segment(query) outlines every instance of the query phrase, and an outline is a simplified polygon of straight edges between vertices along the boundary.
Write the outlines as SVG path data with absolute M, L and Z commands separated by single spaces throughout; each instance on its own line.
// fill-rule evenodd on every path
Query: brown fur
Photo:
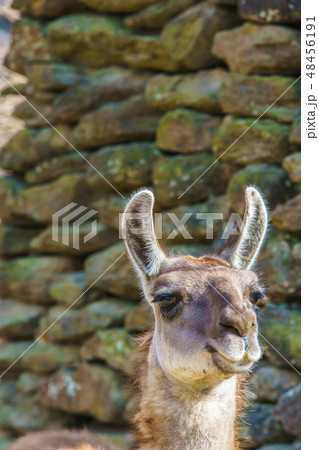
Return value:
M 142 392 L 141 390 L 143 382 L 147 369 L 147 358 L 152 340 L 153 336 L 153 330 L 149 330 L 149 331 L 135 339 L 138 344 L 138 347 L 135 351 L 131 359 L 128 372 L 129 378 L 129 382 L 130 390 L 131 394 L 140 396 Z
M 137 408 L 132 423 L 132 430 L 134 442 L 132 449 L 138 449 L 144 442 L 144 438 L 140 431 L 139 422 L 140 424 L 140 412 L 141 414 L 140 402 L 143 390 L 143 386 L 147 371 L 148 366 L 147 359 L 153 337 L 153 329 L 136 338 L 136 340 L 139 344 L 131 360 L 129 370 L 129 379 L 130 393 L 138 398 Z M 247 440 L 241 437 L 240 434 L 242 427 L 240 420 L 245 415 L 245 393 L 249 385 L 249 379 L 247 374 L 243 374 L 238 377 L 236 396 L 236 417 L 234 426 L 235 428 L 235 435 L 234 450 L 242 448 L 243 441 L 247 442 Z

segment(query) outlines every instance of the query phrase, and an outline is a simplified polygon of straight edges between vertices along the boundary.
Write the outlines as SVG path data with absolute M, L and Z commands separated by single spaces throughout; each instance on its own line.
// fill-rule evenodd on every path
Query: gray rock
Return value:
M 11 364 L 12 366 L 9 371 L 30 371 L 41 374 L 49 373 L 61 367 L 73 367 L 79 363 L 79 351 L 77 347 L 68 345 L 60 346 L 52 344 L 47 344 L 39 341 L 31 347 L 34 341 L 24 341 L 22 342 L 14 342 L 2 344 L 0 348 L 0 369 L 6 371 Z
M 209 150 L 211 147 L 211 141 L 221 122 L 221 118 L 217 116 L 213 116 L 186 109 L 179 109 L 166 113 L 161 119 L 158 126 L 156 136 L 156 145 L 163 151 L 171 153 L 195 153 Z
M 28 305 L 9 299 L 2 299 L 0 302 L 0 309 L 1 313 L 0 318 L 0 336 L 6 338 L 22 339 L 27 338 L 32 338 L 37 328 L 40 317 L 44 314 L 44 308 L 36 305 Z
M 278 228 L 282 230 L 289 231 L 301 231 L 301 196 L 299 195 L 284 203 L 286 204 L 279 205 L 275 208 L 271 215 L 271 220 L 273 224 Z
M 79 262 L 67 256 L 43 256 L 35 257 L 30 256 L 12 259 L 12 260 L 0 263 L 0 285 L 1 295 L 18 299 L 30 302 L 47 303 L 52 303 L 49 293 L 49 284 L 57 275 L 74 271 L 79 267 Z
M 159 204 L 166 207 L 171 207 L 179 204 L 196 203 L 205 199 L 212 193 L 218 195 L 223 193 L 230 179 L 235 172 L 236 167 L 227 164 L 216 162 L 216 157 L 210 154 L 202 153 L 197 155 L 177 156 L 164 158 L 160 158 L 155 164 L 153 174 L 153 180 L 155 196 Z
M 75 152 L 64 155 L 58 156 L 51 159 L 45 160 L 39 163 L 32 169 L 25 173 L 25 179 L 28 184 L 36 184 L 48 182 L 52 181 L 60 177 L 60 176 L 76 172 L 86 171 L 85 170 L 88 164 L 86 160 L 88 156 L 87 152 L 81 152 L 81 154 Z
M 212 143 L 214 155 L 223 161 L 235 164 L 244 165 L 265 162 L 273 163 L 274 162 L 280 162 L 287 154 L 291 152 L 292 147 L 289 141 L 289 137 L 290 129 L 289 125 L 280 124 L 272 119 L 259 119 L 256 124 L 254 119 L 235 118 L 231 116 L 226 116 L 214 137 Z M 240 135 L 241 139 L 237 140 Z
M 14 433 L 19 435 L 42 430 L 45 429 L 56 429 L 68 427 L 74 425 L 74 419 L 60 412 L 51 410 L 40 405 L 35 398 L 23 396 L 19 403 L 14 405 L 6 404 L 1 406 L 0 419 L 0 425 L 2 429 L 6 429 Z
M 145 71 L 136 71 L 125 67 L 111 66 L 94 72 L 86 76 L 84 80 L 73 85 L 55 100 L 52 113 L 56 121 L 60 121 L 73 123 L 88 111 L 95 109 L 105 103 L 115 101 L 124 100 L 130 96 L 143 93 L 146 83 L 150 76 L 150 73 Z
M 31 221 L 20 217 L 15 215 L 15 204 L 17 196 L 26 186 L 26 185 L 22 179 L 18 177 L 8 176 L 0 173 L 0 211 L 1 221 L 4 223 L 17 224 L 30 223 Z
M 221 31 L 216 34 L 213 44 L 212 51 L 214 55 L 224 60 L 233 72 L 245 73 L 276 74 L 298 75 L 300 72 L 300 31 L 295 29 L 282 26 L 272 25 L 259 25 L 247 22 L 241 26 L 228 31 Z
M 274 231 L 266 240 L 265 244 L 259 256 L 258 260 L 262 267 L 264 279 L 268 282 L 268 295 L 276 301 L 288 297 L 297 298 L 300 294 L 301 276 L 300 269 L 300 255 L 298 249 L 300 242 L 293 236 L 287 233 L 278 231 Z
M 154 325 L 154 314 L 152 309 L 150 305 L 144 300 L 137 306 L 128 313 L 125 318 L 125 329 L 129 332 L 145 332 L 151 329 Z
M 153 34 L 149 35 L 139 34 L 139 35 L 130 36 L 123 52 L 124 62 L 129 66 L 136 69 L 147 69 L 168 72 L 180 72 L 185 70 L 182 64 L 172 58 L 159 36 Z
M 82 306 L 86 299 L 88 299 L 90 295 L 89 292 L 84 292 L 87 290 L 88 286 L 85 279 L 85 275 L 83 271 L 69 274 L 62 274 L 56 277 L 54 281 L 50 284 L 49 289 L 49 294 L 51 298 L 57 302 L 67 306 L 78 307 Z M 76 300 L 76 302 L 73 306 L 73 304 Z
M 82 206 L 89 203 L 92 194 L 86 182 L 84 173 L 74 173 L 64 175 L 49 183 L 29 187 L 19 192 L 15 198 L 14 209 L 15 215 L 25 218 L 34 222 L 47 224 L 52 222 L 52 216 L 57 212 L 71 203 L 74 202 Z
M 0 256 L 16 256 L 24 254 L 28 252 L 29 248 L 30 240 L 40 231 L 36 228 L 32 227 L 22 227 L 4 224 L 0 224 Z
M 126 253 L 124 244 L 120 242 L 103 251 L 95 253 L 86 258 L 84 265 L 85 269 L 86 277 L 88 284 L 95 282 L 95 286 L 96 288 L 114 295 L 135 300 L 140 300 L 140 291 L 138 285 L 138 281 L 131 264 Z
M 244 213 L 244 190 L 246 186 L 253 185 L 257 186 L 264 194 L 267 202 L 270 208 L 274 208 L 279 203 L 286 201 L 293 195 L 295 191 L 284 169 L 276 165 L 263 163 L 264 164 L 252 164 L 235 173 L 230 182 L 227 189 L 227 196 L 233 210 L 240 213 Z
M 30 372 L 25 372 L 20 375 L 17 381 L 16 386 L 19 392 L 21 392 L 25 394 L 33 394 L 39 391 L 39 390 L 44 384 L 47 379 L 48 378 L 44 375 L 35 374 Z
M 263 310 L 262 315 L 259 320 L 260 330 L 261 334 L 270 342 L 271 346 L 266 341 L 262 343 L 266 349 L 266 354 L 271 361 L 282 366 L 291 368 L 281 356 L 280 353 L 289 361 L 291 365 L 300 368 L 301 360 L 301 321 L 300 310 L 297 309 L 284 304 L 280 305 L 269 303 Z M 279 354 L 273 349 L 275 348 L 280 352 Z
M 128 27 L 138 30 L 140 29 L 147 30 L 159 30 L 170 20 L 178 14 L 185 10 L 189 7 L 196 3 L 196 0 L 180 0 L 177 2 L 174 0 L 161 0 L 152 5 L 151 5 L 134 14 L 125 17 L 124 22 Z
M 235 11 L 218 7 L 211 7 L 206 3 L 202 3 L 188 9 L 180 14 L 163 27 L 161 38 L 170 56 L 184 67 L 190 70 L 196 70 L 216 65 L 220 62 L 210 51 L 208 43 L 211 42 L 217 31 L 233 27 L 239 23 L 239 19 Z
M 219 234 L 226 225 L 230 211 L 226 196 L 212 196 L 204 203 L 198 203 L 190 205 L 181 205 L 165 211 L 161 212 L 161 222 L 155 221 L 155 231 L 158 238 L 165 240 L 167 245 L 174 245 L 178 243 L 208 242 L 211 242 L 219 236 Z M 179 231 L 176 225 L 184 220 L 188 217 L 183 228 Z M 222 217 L 215 216 L 213 219 L 209 214 L 222 214 Z
M 107 12 L 112 13 L 117 13 L 124 14 L 140 10 L 151 5 L 157 1 L 155 0 L 111 0 L 113 1 L 105 0 L 79 0 L 84 4 L 93 9 L 103 13 Z
M 301 120 L 300 113 L 295 119 L 292 126 L 290 137 L 290 142 L 296 144 L 300 146 L 301 144 Z
M 29 65 L 27 72 L 27 76 L 30 82 L 36 89 L 43 90 L 63 91 L 65 89 L 85 79 L 87 70 L 83 67 L 60 63 L 34 63 Z
M 228 73 L 220 68 L 212 70 L 200 71 L 194 74 L 180 75 L 169 75 L 159 74 L 151 78 L 147 84 L 145 94 L 147 103 L 152 107 L 161 111 L 165 111 L 184 107 L 206 112 L 211 113 L 221 113 L 221 108 L 219 98 L 219 94 L 222 88 L 224 81 L 228 78 Z
M 134 96 L 126 100 L 114 103 L 110 103 L 92 112 L 85 115 L 74 129 L 72 134 L 72 138 L 77 148 L 81 149 L 86 148 L 90 148 L 94 149 L 106 145 L 117 144 L 131 141 L 150 140 L 154 137 L 159 120 L 159 114 L 155 112 L 152 108 L 148 107 L 143 96 Z
M 122 422 L 121 416 L 127 400 L 123 392 L 123 382 L 118 374 L 112 369 L 96 365 L 81 364 L 75 371 L 67 371 L 63 370 L 58 372 L 50 378 L 44 390 L 42 397 L 42 402 L 51 408 L 58 409 L 70 413 L 86 415 L 90 415 L 102 422 L 117 424 Z
M 137 344 L 132 337 L 128 335 L 126 331 L 120 328 L 109 328 L 111 329 L 97 331 L 94 336 L 93 336 L 83 343 L 81 350 L 81 356 L 85 361 L 98 360 L 105 361 L 107 364 L 115 369 L 127 372 L 129 366 L 131 354 L 137 346 Z
M 41 130 L 37 130 L 30 128 L 25 128 L 12 137 L 3 148 L 0 157 L 0 164 L 3 169 L 9 170 L 13 170 L 17 172 L 24 172 L 44 160 L 60 155 L 64 155 L 74 150 L 65 140 L 69 141 L 70 128 L 66 125 L 56 125 L 58 131 L 65 139 L 61 138 L 57 132 L 50 127 L 47 127 Z
M 227 77 L 219 94 L 219 101 L 224 112 L 238 116 L 247 117 L 258 117 L 263 113 L 263 117 L 269 117 L 281 122 L 292 122 L 300 109 L 300 82 L 296 83 L 291 87 L 296 78 L 273 75 L 269 76 L 257 75 L 249 75 L 233 73 Z M 271 108 L 268 107 L 273 104 Z
M 57 58 L 53 54 L 45 37 L 45 28 L 39 20 L 27 18 L 24 18 L 11 24 L 12 41 L 10 49 L 6 56 L 5 63 L 11 70 L 25 74 L 30 62 L 39 61 L 51 62 Z
M 72 226 L 59 226 L 57 229 L 59 240 L 53 240 L 53 230 L 52 225 L 48 227 L 31 240 L 30 245 L 30 249 L 35 253 L 57 254 L 72 255 L 76 256 L 89 254 L 96 251 L 109 247 L 117 240 L 118 236 L 117 232 L 98 223 L 96 226 L 96 234 L 88 240 L 84 241 L 94 229 L 90 222 L 86 222 L 77 230 Z M 62 241 L 62 236 L 67 237 L 67 243 Z
M 132 143 L 106 147 L 99 150 L 89 157 L 89 161 L 93 167 L 97 169 L 99 173 L 90 166 L 88 167 L 86 177 L 87 182 L 92 189 L 109 190 L 113 190 L 112 185 L 121 192 L 123 192 L 147 185 L 151 183 L 153 167 L 160 155 L 160 153 L 153 142 L 136 142 Z M 102 174 L 108 181 L 110 185 L 107 184 L 100 174 Z
M 39 334 L 48 329 L 45 337 L 52 342 L 58 342 L 77 343 L 82 341 L 89 336 L 96 330 L 113 326 L 121 325 L 126 314 L 135 306 L 124 300 L 111 298 L 110 299 L 98 301 L 79 309 L 65 311 L 65 306 L 60 306 L 54 307 L 44 316 L 40 319 Z M 55 326 L 49 329 L 49 327 L 55 321 Z
M 301 181 L 301 153 L 295 153 L 290 155 L 289 155 L 282 161 L 282 165 L 287 172 L 291 181 L 295 182 L 296 183 L 300 183 Z
M 29 0 L 14 0 L 12 6 L 14 8 L 19 10 L 22 15 L 29 16 L 39 17 L 49 19 L 55 18 L 67 14 L 83 10 L 84 8 L 78 0 L 65 0 L 62 2 L 54 0 L 43 0 L 39 1 Z
M 127 43 L 129 32 L 118 17 L 109 16 L 90 13 L 84 14 L 70 14 L 55 20 L 51 21 L 47 27 L 47 39 L 52 50 L 64 61 L 71 64 L 85 65 L 98 68 L 106 65 L 122 63 L 123 59 L 123 53 L 122 48 Z M 96 39 L 98 35 L 99 45 L 96 45 Z
M 298 384 L 300 380 L 299 375 L 292 370 L 283 369 L 270 365 L 264 365 L 259 366 L 253 374 L 251 387 L 258 401 L 263 402 L 276 402 L 281 394 L 282 394 Z
M 275 415 L 280 418 L 286 432 L 299 437 L 301 432 L 301 384 L 291 389 L 283 394 L 280 398 L 278 403 L 275 408 Z
M 126 200 L 121 197 L 116 193 L 108 192 L 104 194 L 92 204 L 92 207 L 99 211 L 99 219 L 101 223 L 116 230 L 119 230 L 120 220 L 120 214 L 123 213 L 126 204 Z
M 275 417 L 273 405 L 262 403 L 255 403 L 248 410 L 241 424 L 243 427 L 240 433 L 241 436 L 248 440 L 246 444 L 245 448 L 253 448 L 261 446 L 261 445 L 273 442 L 288 442 L 292 439 L 285 431 L 282 426 L 280 421 Z

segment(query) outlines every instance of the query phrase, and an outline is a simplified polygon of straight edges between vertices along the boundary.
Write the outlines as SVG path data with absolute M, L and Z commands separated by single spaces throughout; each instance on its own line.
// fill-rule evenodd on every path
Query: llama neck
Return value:
M 235 376 L 219 382 L 212 388 L 202 390 L 192 389 L 166 376 L 158 364 L 152 345 L 149 350 L 147 365 L 143 371 L 143 378 L 140 383 L 141 393 L 140 408 L 134 419 L 136 434 L 137 448 L 144 450 L 170 449 L 179 450 L 191 450 L 195 449 L 202 450 L 231 450 L 235 449 L 234 434 L 236 410 L 236 399 L 237 381 Z

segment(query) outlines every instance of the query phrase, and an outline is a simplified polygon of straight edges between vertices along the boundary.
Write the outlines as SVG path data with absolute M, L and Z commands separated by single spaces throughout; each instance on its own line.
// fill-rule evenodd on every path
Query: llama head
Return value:
M 129 255 L 140 278 L 146 299 L 152 306 L 155 317 L 155 326 L 152 346 L 158 363 L 167 375 L 182 382 L 206 387 L 221 378 L 226 378 L 249 369 L 260 357 L 261 353 L 257 338 L 258 328 L 254 305 L 263 295 L 257 276 L 250 269 L 255 260 L 265 235 L 267 224 L 267 212 L 262 198 L 256 189 L 249 187 L 245 192 L 246 202 L 245 215 L 242 228 L 235 244 L 229 241 L 219 254 L 210 254 L 198 258 L 190 256 L 171 256 L 161 249 L 155 235 L 152 214 L 154 199 L 153 194 L 147 190 L 143 190 L 134 195 L 127 205 L 123 216 L 122 231 Z

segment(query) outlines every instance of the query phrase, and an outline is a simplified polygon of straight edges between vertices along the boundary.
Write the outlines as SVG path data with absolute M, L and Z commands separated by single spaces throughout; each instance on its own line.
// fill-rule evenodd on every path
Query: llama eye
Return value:
M 173 308 L 178 302 L 178 301 L 177 297 L 172 295 L 167 294 L 163 294 L 155 297 L 152 303 L 156 303 L 159 302 L 160 308 L 167 310 Z
M 256 292 L 251 295 L 249 300 L 252 305 L 256 305 L 258 302 L 260 300 L 265 298 L 264 294 L 261 292 Z

